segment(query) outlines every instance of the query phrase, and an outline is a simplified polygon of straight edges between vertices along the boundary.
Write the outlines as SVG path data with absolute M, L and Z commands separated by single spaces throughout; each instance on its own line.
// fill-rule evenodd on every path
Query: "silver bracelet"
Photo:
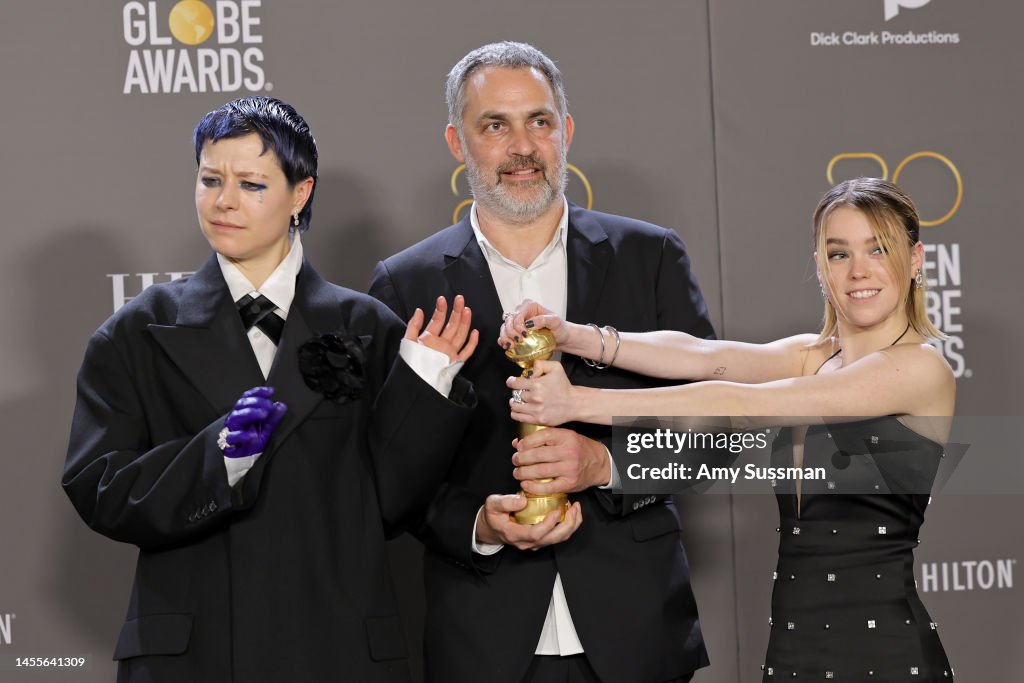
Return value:
M 599 336 L 601 344 L 601 349 L 599 359 L 596 361 L 586 358 L 581 358 L 586 365 L 595 369 L 604 369 L 608 367 L 602 363 L 604 357 L 605 349 L 604 335 L 603 334 L 600 327 L 595 323 L 588 323 L 587 325 L 594 328 L 597 332 Z
M 617 357 L 621 344 L 621 336 L 617 329 L 609 325 L 607 325 L 603 328 L 614 335 L 616 344 L 612 357 L 605 367 L 609 367 L 613 365 Z

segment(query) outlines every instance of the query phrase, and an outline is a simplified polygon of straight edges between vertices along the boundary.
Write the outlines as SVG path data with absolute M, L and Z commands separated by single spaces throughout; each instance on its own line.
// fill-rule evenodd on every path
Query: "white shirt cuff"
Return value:
M 260 456 L 261 452 L 253 455 L 244 457 L 230 458 L 225 456 L 224 460 L 229 486 L 234 487 L 236 483 L 242 479 L 255 463 Z
M 503 544 L 498 544 L 478 543 L 476 540 L 476 526 L 484 509 L 483 505 L 478 512 L 473 527 L 471 540 L 472 546 L 472 551 L 478 554 L 487 556 L 495 554 L 501 550 L 504 546 Z
M 455 377 L 463 365 L 463 361 L 450 362 L 448 356 L 415 341 L 403 338 L 400 347 L 400 355 L 404 362 L 414 370 L 417 375 L 445 397 L 449 396 Z
M 609 481 L 607 484 L 597 487 L 601 489 L 605 489 L 618 490 L 622 488 L 621 483 L 614 460 L 606 445 L 605 449 L 608 456 L 611 476 Z

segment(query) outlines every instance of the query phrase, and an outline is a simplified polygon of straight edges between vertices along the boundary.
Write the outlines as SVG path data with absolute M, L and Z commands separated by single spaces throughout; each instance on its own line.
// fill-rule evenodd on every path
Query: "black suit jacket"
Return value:
M 582 502 L 584 523 L 568 542 L 537 551 L 520 551 L 508 546 L 494 556 L 484 557 L 471 553 L 472 527 L 487 494 L 516 492 L 511 461 L 514 426 L 510 416 L 505 378 L 518 372 L 495 343 L 503 312 L 486 262 L 467 218 L 377 265 L 370 292 L 403 317 L 418 307 L 428 310 L 435 296 L 464 294 L 481 334 L 481 346 L 461 371 L 476 384 L 479 403 L 446 479 L 415 532 L 427 547 L 425 562 L 427 606 L 425 652 L 428 680 L 442 683 L 520 683 L 536 647 L 551 596 L 556 572 L 560 572 L 574 624 L 594 670 L 608 683 L 653 683 L 677 678 L 707 663 L 675 508 L 670 498 L 624 497 L 594 488 L 569 497 Z M 570 321 L 609 324 L 624 332 L 677 328 L 705 338 L 714 335 L 682 242 L 673 231 L 634 220 L 588 211 L 570 204 L 567 244 L 568 273 L 567 316 Z M 612 388 L 651 386 L 651 379 L 614 369 L 594 371 L 573 356 L 561 359 L 573 383 Z M 570 425 L 593 438 L 609 438 L 611 429 L 585 425 Z
M 91 338 L 81 371 L 63 486 L 82 517 L 95 531 L 141 548 L 127 618 L 116 647 L 120 682 L 406 681 L 410 675 L 385 552 L 385 534 L 399 529 L 416 506 L 424 504 L 443 476 L 476 400 L 468 383 L 459 377 L 448 401 L 395 357 L 405 325 L 377 301 L 326 282 L 304 262 L 273 368 L 265 382 L 214 256 L 192 277 L 149 288 L 117 312 Z M 227 414 L 244 390 L 266 383 L 289 408 L 264 454 L 232 490 L 215 440 Z M 359 398 L 339 405 L 307 388 L 298 370 L 297 347 L 315 334 L 330 332 L 360 337 L 364 345 L 366 386 Z

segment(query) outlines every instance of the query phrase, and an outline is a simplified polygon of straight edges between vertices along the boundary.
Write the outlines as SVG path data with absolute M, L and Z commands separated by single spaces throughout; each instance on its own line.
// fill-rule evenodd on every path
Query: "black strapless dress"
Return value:
M 774 484 L 780 515 L 779 559 L 773 589 L 770 639 L 763 671 L 763 682 L 798 681 L 945 683 L 954 678 L 934 623 L 918 596 L 914 574 L 914 551 L 943 447 L 914 432 L 892 417 L 810 428 L 805 438 L 803 467 L 824 466 L 829 475 L 826 481 L 802 481 L 799 516 L 794 481 L 780 480 Z M 773 444 L 773 467 L 792 466 L 791 433 L 784 429 Z

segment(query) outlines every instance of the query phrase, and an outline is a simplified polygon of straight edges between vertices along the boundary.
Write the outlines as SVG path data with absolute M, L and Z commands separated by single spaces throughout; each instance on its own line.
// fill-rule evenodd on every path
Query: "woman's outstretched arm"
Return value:
M 907 344 L 875 352 L 839 370 L 825 374 L 794 377 L 758 384 L 712 381 L 675 387 L 629 390 L 611 390 L 571 385 L 558 362 L 537 362 L 533 379 L 509 378 L 508 387 L 524 390 L 521 403 L 511 402 L 512 417 L 518 421 L 538 424 L 555 425 L 573 421 L 610 424 L 614 416 L 650 416 L 657 415 L 754 417 L 765 416 L 820 417 L 868 417 L 886 415 L 922 415 L 935 416 L 952 414 L 955 390 L 952 372 L 940 354 L 927 344 L 913 345 Z
M 568 322 L 531 300 L 525 300 L 503 324 L 498 343 L 505 348 L 529 333 L 530 329 L 546 328 L 552 331 L 560 351 L 609 364 L 628 371 L 659 378 L 696 380 L 713 379 L 747 383 L 759 383 L 801 375 L 808 351 L 817 337 L 812 334 L 799 335 L 764 344 L 702 339 L 679 331 L 621 332 L 617 334 L 610 329 Z

